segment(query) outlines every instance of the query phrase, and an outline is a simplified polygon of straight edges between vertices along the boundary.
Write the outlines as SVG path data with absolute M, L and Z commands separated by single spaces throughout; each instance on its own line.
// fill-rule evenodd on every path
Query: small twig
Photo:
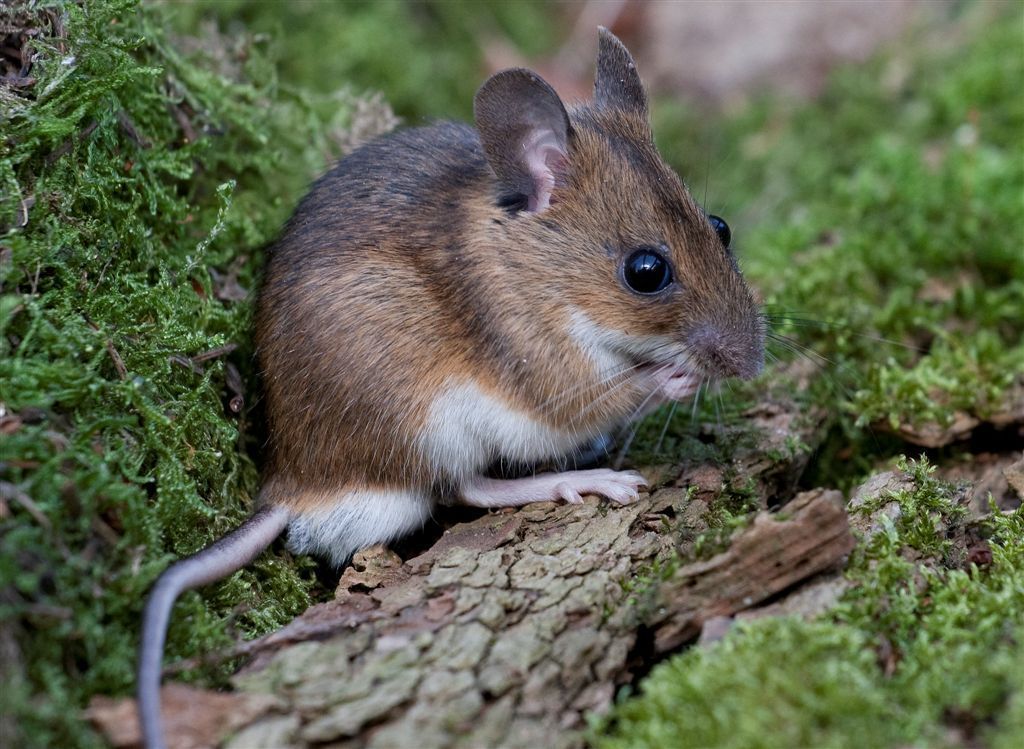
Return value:
M 30 295 L 34 297 L 37 293 L 39 280 L 41 272 L 41 261 L 37 261 L 37 266 L 33 278 L 31 285 Z
M 36 520 L 38 524 L 48 530 L 52 530 L 52 525 L 48 518 L 31 497 L 15 485 L 9 482 L 4 481 L 0 481 L 0 497 L 17 502 L 24 509 Z
M 53 619 L 68 620 L 74 617 L 74 611 L 67 607 L 53 605 L 41 603 L 30 603 L 25 608 L 26 613 L 31 616 Z
M 28 224 L 29 216 L 29 210 L 35 205 L 36 201 L 35 196 L 31 195 L 21 199 L 19 206 L 20 213 L 17 224 L 18 228 L 23 228 Z
M 170 363 L 176 364 L 186 369 L 189 369 L 196 374 L 202 374 L 205 370 L 189 358 L 178 353 L 167 358 Z
M 240 415 L 245 405 L 242 380 L 238 369 L 229 361 L 226 366 L 226 385 L 232 394 L 227 405 L 230 412 L 236 415 Z
M 190 143 L 197 141 L 197 134 L 193 126 L 186 113 L 178 106 L 174 104 L 168 104 L 172 114 L 182 131 L 184 136 L 185 142 Z
M 29 76 L 5 75 L 0 80 L 0 82 L 8 86 L 16 88 L 27 88 L 32 86 L 37 82 L 36 78 Z
M 112 548 L 117 546 L 121 539 L 120 534 L 112 528 L 109 524 L 99 517 L 95 516 L 92 522 L 92 528 L 95 533 Z
M 120 379 L 123 381 L 127 379 L 127 370 L 122 358 L 114 346 L 111 338 L 106 338 L 106 348 L 114 364 L 116 370 Z
M 53 36 L 59 39 L 59 51 L 63 56 L 66 52 L 66 46 L 65 41 L 67 38 L 67 32 L 64 23 L 64 18 L 63 14 L 54 9 L 51 9 L 46 12 L 50 19 L 53 32 Z
M 139 133 L 133 122 L 125 111 L 121 110 L 117 115 L 118 122 L 121 128 L 129 138 L 135 142 L 140 147 L 146 149 L 151 147 L 151 142 Z
M 234 343 L 230 343 L 209 350 L 191 357 L 191 361 L 196 364 L 202 363 L 231 353 L 237 349 L 238 345 Z
M 35 520 L 41 527 L 47 531 L 51 538 L 51 542 L 66 559 L 71 558 L 71 550 L 61 539 L 59 535 L 53 533 L 53 524 L 36 502 L 27 494 L 9 482 L 0 482 L 0 499 L 9 499 L 13 500 L 23 507 Z
M 45 158 L 46 165 L 49 166 L 71 151 L 76 141 L 80 143 L 90 136 L 94 130 L 98 127 L 98 122 L 92 121 L 75 137 L 67 140 Z
M 108 257 L 98 276 L 96 283 L 96 286 L 99 286 L 103 281 L 105 277 L 105 274 L 113 260 L 113 257 L 108 256 Z
M 112 360 L 119 377 L 123 381 L 127 379 L 127 369 L 122 358 L 114 346 L 111 338 L 107 337 L 105 340 L 105 346 L 109 355 Z M 94 332 L 100 332 L 99 326 L 83 314 L 87 324 Z

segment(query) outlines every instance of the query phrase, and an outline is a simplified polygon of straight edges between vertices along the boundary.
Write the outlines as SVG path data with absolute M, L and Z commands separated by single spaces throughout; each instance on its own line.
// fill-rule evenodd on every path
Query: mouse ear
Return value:
M 568 158 L 567 141 L 571 129 L 565 107 L 552 87 L 532 71 L 520 68 L 501 71 L 490 78 L 479 88 L 474 101 L 475 118 L 487 160 L 501 182 L 514 191 L 526 196 L 529 210 L 536 212 L 548 207 L 554 187 L 566 171 Z
M 639 115 L 646 119 L 648 114 L 647 97 L 633 59 L 629 52 L 622 42 L 605 27 L 599 27 L 599 46 L 594 91 L 594 101 L 598 107 L 614 109 Z

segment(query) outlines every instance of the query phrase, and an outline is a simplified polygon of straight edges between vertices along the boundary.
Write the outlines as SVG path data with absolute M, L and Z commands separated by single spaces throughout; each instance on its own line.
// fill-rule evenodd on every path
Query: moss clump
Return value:
M 779 312 L 778 327 L 837 364 L 836 376 L 851 390 L 840 399 L 850 419 L 858 424 L 949 422 L 955 409 L 985 417 L 998 409 L 1024 363 L 1018 322 L 1024 318 L 1024 254 L 1019 247 L 1024 225 L 1019 192 L 1024 181 L 1021 134 L 1024 130 L 1024 108 L 1012 92 L 1024 71 L 1024 56 L 1006 51 L 1020 46 L 1019 29 L 1007 19 L 984 27 L 961 53 L 881 61 L 874 66 L 914 65 L 898 85 L 879 86 L 870 71 L 841 75 L 827 100 L 796 117 L 789 137 L 803 146 L 801 164 L 775 164 L 773 168 L 794 167 L 794 195 L 784 229 L 767 222 L 748 266 L 769 294 L 770 310 Z M 808 182 L 810 162 L 826 173 L 818 185 Z M 814 126 L 814 118 L 828 117 L 837 127 Z M 805 318 L 823 321 L 824 325 L 804 325 Z M 814 143 L 826 134 L 831 143 Z M 886 125 L 867 129 L 871 121 Z
M 875 663 L 869 644 L 856 633 L 821 624 L 784 620 L 771 620 L 759 625 L 746 627 L 707 650 L 700 650 L 657 666 L 645 681 L 639 698 L 622 703 L 616 711 L 616 722 L 610 734 L 592 737 L 593 745 L 604 748 L 717 747 L 855 747 L 892 745 L 900 736 L 896 714 L 884 703 L 884 694 L 874 689 Z
M 208 37 L 202 45 L 166 33 L 162 11 L 127 0 L 5 4 L 4 26 L 33 32 L 8 37 L 31 47 L 30 84 L 0 88 L 0 416 L 3 446 L 0 466 L 0 633 L 4 677 L 2 729 L 13 745 L 66 746 L 95 743 L 77 712 L 94 692 L 125 693 L 131 686 L 139 614 L 147 587 L 172 559 L 196 550 L 240 522 L 257 490 L 257 471 L 246 450 L 255 440 L 253 422 L 239 401 L 255 395 L 248 329 L 259 247 L 271 237 L 307 182 L 336 152 L 333 142 L 352 112 L 350 96 L 316 97 L 278 87 L 273 66 L 252 36 Z M 307 605 L 312 582 L 287 557 L 266 555 L 252 568 L 204 594 L 186 596 L 177 610 L 167 649 L 172 656 L 196 656 L 229 641 L 229 627 L 251 634 L 275 628 Z

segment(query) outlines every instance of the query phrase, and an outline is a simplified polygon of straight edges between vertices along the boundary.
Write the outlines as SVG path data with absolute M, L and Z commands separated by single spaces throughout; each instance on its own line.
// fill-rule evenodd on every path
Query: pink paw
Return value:
M 609 469 L 595 469 L 591 470 L 569 472 L 556 476 L 557 482 L 553 488 L 555 499 L 560 499 L 572 504 L 583 503 L 582 495 L 587 494 L 599 495 L 622 505 L 631 503 L 639 498 L 639 486 L 647 486 L 646 478 L 634 471 L 616 471 Z

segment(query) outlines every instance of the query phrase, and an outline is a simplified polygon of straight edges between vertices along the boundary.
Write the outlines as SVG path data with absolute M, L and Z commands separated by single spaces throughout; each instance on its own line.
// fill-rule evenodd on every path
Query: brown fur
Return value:
M 434 473 L 417 452 L 416 441 L 434 399 L 450 378 L 470 380 L 505 403 L 551 425 L 591 436 L 625 421 L 648 393 L 639 383 L 601 383 L 567 332 L 571 308 L 578 308 L 603 327 L 638 335 L 668 335 L 691 347 L 708 377 L 751 376 L 760 369 L 763 333 L 753 296 L 700 208 L 654 148 L 639 80 L 631 67 L 620 91 L 599 76 L 597 102 L 569 111 L 566 162 L 560 165 L 550 207 L 536 214 L 521 209 L 523 173 L 501 159 L 498 178 L 488 163 L 474 129 L 448 123 L 396 133 L 358 150 L 316 183 L 272 250 L 258 307 L 257 340 L 265 386 L 271 439 L 265 496 L 299 509 L 342 487 L 435 487 L 456 478 Z M 666 294 L 645 297 L 628 290 L 619 278 L 626 255 L 644 245 L 667 246 L 677 282 Z M 617 48 L 602 37 L 605 68 L 623 65 Z M 550 99 L 537 105 L 542 113 L 553 109 Z

